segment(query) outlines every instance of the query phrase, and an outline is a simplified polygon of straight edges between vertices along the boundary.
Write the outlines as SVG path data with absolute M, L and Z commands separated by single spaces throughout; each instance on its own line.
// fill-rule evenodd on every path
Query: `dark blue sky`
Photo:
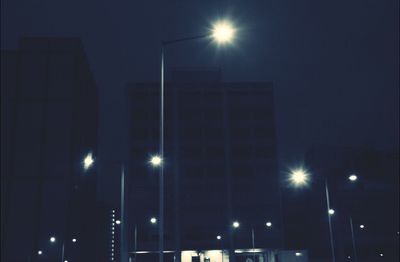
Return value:
M 224 81 L 273 81 L 275 85 L 277 124 L 280 152 L 283 163 L 301 159 L 305 150 L 313 144 L 330 144 L 348 146 L 366 146 L 387 149 L 398 148 L 399 117 L 398 36 L 398 14 L 399 6 L 397 0 L 344 0 L 330 1 L 310 0 L 198 1 L 181 0 L 157 1 L 52 0 L 1 0 L 1 48 L 16 48 L 19 36 L 78 36 L 82 39 L 99 88 L 100 98 L 99 159 L 105 173 L 112 172 L 121 158 L 121 149 L 127 136 L 123 131 L 123 89 L 127 81 L 157 81 L 159 77 L 159 54 L 160 40 L 201 34 L 207 32 L 210 23 L 217 18 L 230 17 L 240 28 L 235 46 L 223 48 L 217 48 L 206 41 L 173 46 L 167 52 L 167 69 L 178 66 L 218 66 L 222 68 Z

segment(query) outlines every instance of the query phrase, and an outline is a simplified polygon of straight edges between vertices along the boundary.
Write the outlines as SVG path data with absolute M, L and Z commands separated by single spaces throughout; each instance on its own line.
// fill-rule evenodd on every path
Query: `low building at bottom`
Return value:
M 308 252 L 305 250 L 284 250 L 262 249 L 255 248 L 257 249 L 235 249 L 235 262 L 308 262 Z M 230 262 L 229 254 L 229 250 L 185 250 L 181 252 L 181 262 Z M 156 261 L 159 255 L 158 251 L 139 251 L 135 252 L 130 252 L 129 262 L 139 262 Z M 164 251 L 164 260 L 167 262 L 176 260 L 174 251 Z

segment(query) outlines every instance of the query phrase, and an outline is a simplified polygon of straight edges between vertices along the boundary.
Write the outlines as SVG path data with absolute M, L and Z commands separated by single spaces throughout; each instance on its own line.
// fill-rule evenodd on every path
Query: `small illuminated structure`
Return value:
M 83 161 L 83 166 L 85 170 L 87 170 L 93 165 L 94 161 L 94 159 L 91 152 L 89 153 L 85 156 L 85 157 Z
M 212 37 L 217 43 L 222 44 L 230 43 L 233 41 L 235 34 L 236 31 L 234 27 L 230 22 L 226 20 L 216 22 L 213 26 L 212 31 Z
M 162 158 L 160 156 L 156 155 L 154 156 L 152 156 L 150 160 L 151 165 L 155 167 L 160 166 L 162 163 Z
M 241 224 L 237 221 L 234 221 L 232 225 L 233 225 L 234 228 L 238 228 L 240 225 Z
M 154 217 L 153 216 L 150 220 L 150 221 L 152 224 L 156 224 L 157 223 L 157 219 Z
M 329 209 L 328 213 L 330 214 L 328 215 L 334 215 L 335 214 L 335 210 L 333 209 Z
M 354 182 L 359 178 L 355 175 L 353 174 L 349 176 L 348 179 L 353 182 Z
M 301 169 L 292 170 L 291 174 L 290 175 L 290 179 L 291 183 L 295 186 L 299 186 L 306 185 L 309 179 L 309 174 L 304 170 L 300 168 Z

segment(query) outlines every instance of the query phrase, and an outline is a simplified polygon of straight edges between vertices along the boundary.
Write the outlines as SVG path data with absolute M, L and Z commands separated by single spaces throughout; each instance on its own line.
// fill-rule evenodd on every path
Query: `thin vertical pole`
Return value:
M 351 215 L 350 217 L 350 224 L 352 239 L 353 252 L 354 256 L 354 261 L 356 262 L 358 261 L 357 256 L 356 247 L 355 238 L 353 226 L 353 221 Z
M 134 257 L 134 262 L 138 261 L 137 260 L 137 226 L 135 223 L 134 236 L 134 248 L 135 252 Z
M 163 262 L 164 237 L 164 184 L 163 169 L 164 163 L 162 162 L 160 166 L 159 173 L 159 216 L 160 220 L 159 229 L 159 262 Z M 164 43 L 161 50 L 161 79 L 160 102 L 160 156 L 163 162 L 164 160 Z
M 125 227 L 124 208 L 124 201 L 125 197 L 124 195 L 125 185 L 124 172 L 124 168 L 122 165 L 121 170 L 121 198 L 120 217 L 121 221 L 120 228 L 120 244 L 121 242 L 120 249 L 120 260 L 121 262 L 125 262 L 125 248 L 124 233 Z
M 253 227 L 251 231 L 252 235 L 252 247 L 253 251 L 252 249 L 253 255 L 253 262 L 255 262 L 255 238 L 254 233 L 254 229 Z
M 62 243 L 61 256 L 61 262 L 64 262 L 64 242 Z
M 332 262 L 335 262 L 335 254 L 334 247 L 333 234 L 332 230 L 331 215 L 329 212 L 330 208 L 329 192 L 328 187 L 328 181 L 326 178 L 325 183 L 326 198 L 327 204 L 327 211 L 329 227 L 330 237 L 331 252 L 332 258 Z

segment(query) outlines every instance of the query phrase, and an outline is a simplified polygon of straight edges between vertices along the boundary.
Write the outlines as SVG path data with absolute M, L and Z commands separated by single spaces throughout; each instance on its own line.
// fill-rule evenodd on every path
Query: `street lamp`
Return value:
M 348 177 L 348 178 L 351 182 L 355 182 L 358 178 L 355 174 L 353 174 Z
M 216 240 L 221 240 L 223 238 L 219 235 L 218 234 L 216 238 L 218 239 Z
M 94 159 L 91 152 L 89 152 L 84 158 L 82 162 L 84 170 L 86 171 L 87 170 L 93 165 L 94 161 Z
M 233 39 L 236 31 L 233 27 L 231 23 L 226 20 L 222 20 L 215 23 L 211 31 L 207 34 L 188 37 L 182 38 L 166 41 L 161 41 L 161 63 L 160 92 L 160 132 L 159 151 L 159 155 L 157 159 L 153 157 L 151 163 L 156 166 L 160 166 L 159 171 L 159 262 L 163 262 L 164 240 L 164 168 L 161 164 L 164 157 L 164 83 L 165 64 L 164 55 L 164 50 L 167 46 L 178 43 L 206 38 L 210 38 L 214 39 L 217 43 L 221 44 L 225 44 L 230 43 Z
M 56 240 L 56 238 L 52 236 L 53 237 L 49 237 L 51 238 L 49 239 L 51 243 L 54 243 Z
M 240 224 L 238 221 L 234 221 L 232 225 L 234 228 L 239 228 Z
M 161 165 L 162 163 L 162 158 L 160 156 L 156 155 L 154 156 L 152 156 L 150 160 L 151 165 L 155 167 L 157 167 Z
M 332 262 L 336 261 L 335 257 L 334 244 L 332 227 L 331 218 L 335 211 L 332 209 L 330 207 L 329 191 L 328 184 L 328 180 L 326 177 L 325 182 L 325 191 L 327 208 L 328 216 L 328 221 L 330 237 L 331 254 L 332 258 Z M 289 179 L 292 185 L 296 187 L 308 185 L 307 184 L 309 181 L 309 177 L 310 175 L 303 168 L 300 168 L 292 170 L 291 171 Z
M 151 224 L 156 224 L 157 223 L 157 219 L 154 217 L 153 216 L 150 220 Z
M 40 255 L 44 254 L 43 253 L 41 250 L 38 250 L 37 254 Z
M 293 185 L 297 187 L 299 186 L 303 186 L 307 184 L 309 180 L 309 175 L 304 169 L 300 168 L 298 169 L 292 170 L 290 176 L 290 180 Z
M 272 227 L 272 223 L 268 221 L 266 224 L 267 227 Z
M 212 38 L 219 44 L 224 44 L 232 42 L 234 38 L 236 30 L 235 29 L 233 25 L 227 20 L 217 21 L 213 26 L 212 31 Z

